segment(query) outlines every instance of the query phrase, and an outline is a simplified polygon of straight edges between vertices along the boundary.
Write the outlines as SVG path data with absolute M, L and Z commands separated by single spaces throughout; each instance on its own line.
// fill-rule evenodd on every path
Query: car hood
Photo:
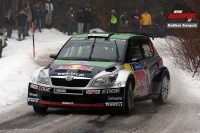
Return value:
M 112 62 L 108 62 L 90 61 L 86 61 L 68 60 L 56 60 L 50 65 L 49 72 L 49 76 L 64 76 L 69 75 L 79 77 L 84 77 L 91 78 L 100 72 L 104 70 L 108 70 L 110 71 L 114 70 L 114 67 L 120 63 Z

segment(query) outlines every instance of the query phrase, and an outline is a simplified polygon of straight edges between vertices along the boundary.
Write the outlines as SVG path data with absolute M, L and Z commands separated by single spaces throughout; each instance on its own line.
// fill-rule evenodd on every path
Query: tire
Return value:
M 125 107 L 124 112 L 125 114 L 129 114 L 131 111 L 134 103 L 133 99 L 134 101 L 133 88 L 133 84 L 130 79 L 129 79 L 126 84 L 125 89 Z
M 159 94 L 158 98 L 154 99 L 152 99 L 152 102 L 157 105 L 162 105 L 166 103 L 168 97 L 169 89 L 169 80 L 166 73 L 165 73 L 162 78 L 161 85 L 160 96 Z
M 45 107 L 33 106 L 33 110 L 37 113 L 39 113 L 43 114 L 47 112 L 48 107 Z

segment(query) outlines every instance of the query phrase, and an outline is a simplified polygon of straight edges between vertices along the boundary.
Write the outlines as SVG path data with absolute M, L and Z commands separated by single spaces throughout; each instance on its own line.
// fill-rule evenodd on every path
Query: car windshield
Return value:
M 126 41 L 111 41 L 103 40 L 95 39 L 97 40 L 91 39 L 89 40 L 69 40 L 67 43 L 60 52 L 57 58 L 58 59 L 68 59 L 83 60 L 87 60 L 104 61 L 122 61 L 124 58 L 124 54 Z

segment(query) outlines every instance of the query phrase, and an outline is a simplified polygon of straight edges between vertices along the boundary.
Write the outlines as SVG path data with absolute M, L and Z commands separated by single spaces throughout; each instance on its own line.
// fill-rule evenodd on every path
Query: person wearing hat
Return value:
M 77 13 L 77 19 L 76 19 L 78 27 L 78 33 L 83 33 L 84 19 L 84 14 L 82 9 L 81 7 Z
M 156 25 L 158 28 L 158 34 L 161 39 L 163 36 L 166 23 L 166 18 L 163 14 L 163 11 L 160 11 L 160 15 L 156 18 Z
M 135 9 L 135 11 L 132 15 L 131 17 L 132 19 L 133 32 L 136 33 L 138 33 L 139 32 L 140 22 L 141 17 L 139 13 L 138 14 L 138 9 Z
M 122 30 L 123 32 L 127 32 L 128 28 L 128 23 L 127 12 L 124 12 L 120 17 Z
M 148 13 L 146 9 L 145 8 L 145 12 L 141 15 L 140 25 L 141 23 L 142 29 L 142 33 L 146 33 L 150 34 L 150 27 L 152 23 L 151 19 L 151 15 Z
M 12 12 L 12 10 L 10 9 L 8 9 L 7 14 L 5 16 L 5 21 L 7 32 L 7 38 L 11 38 L 12 32 L 12 26 L 15 25 L 15 22 L 11 14 Z

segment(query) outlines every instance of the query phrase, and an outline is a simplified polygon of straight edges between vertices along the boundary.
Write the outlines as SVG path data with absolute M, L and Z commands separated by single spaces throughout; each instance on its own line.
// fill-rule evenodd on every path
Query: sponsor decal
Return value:
M 62 104 L 68 104 L 66 105 L 73 104 L 74 104 L 74 102 L 62 102 Z
M 50 92 L 51 88 L 47 88 L 42 86 L 39 86 L 38 90 L 46 92 Z
M 76 61 L 69 63 L 72 64 L 77 64 L 86 65 L 90 65 L 90 62 L 86 61 Z
M 38 89 L 38 85 L 31 84 L 30 87 L 30 88 L 34 89 Z
M 122 106 L 122 102 L 106 102 L 106 106 Z
M 92 71 L 93 67 L 88 67 L 80 65 L 69 65 L 67 66 L 61 66 L 58 68 L 56 69 L 65 69 L 78 70 L 88 71 Z
M 55 93 L 66 93 L 66 90 L 64 89 L 55 89 Z
M 102 94 L 107 94 L 116 93 L 120 93 L 120 89 L 104 89 L 106 90 L 102 90 Z
M 86 94 L 100 94 L 100 90 L 88 90 L 87 89 Z
M 29 96 L 38 97 L 38 94 L 37 94 L 30 92 L 29 91 Z
M 118 83 L 117 86 L 120 87 L 123 85 L 120 83 Z
M 108 100 L 122 100 L 122 97 L 110 97 L 109 95 Z
M 68 72 L 64 73 L 58 73 L 58 76 L 65 76 L 69 75 L 73 76 L 84 77 L 84 73 L 77 73 L 71 72 Z
M 28 100 L 27 98 L 28 102 L 34 102 L 38 103 L 39 101 L 39 99 L 35 98 L 28 98 Z
M 142 67 L 142 63 L 140 62 L 136 62 L 132 64 L 132 65 L 134 69 L 134 71 L 138 71 L 144 69 Z

